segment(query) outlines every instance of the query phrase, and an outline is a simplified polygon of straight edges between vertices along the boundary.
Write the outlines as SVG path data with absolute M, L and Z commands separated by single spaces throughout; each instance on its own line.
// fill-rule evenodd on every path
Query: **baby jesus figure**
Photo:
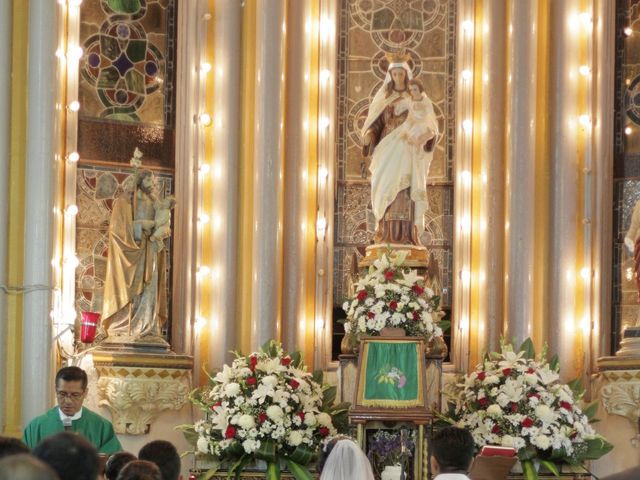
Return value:
M 170 226 L 171 224 L 171 211 L 174 207 L 176 203 L 175 197 L 172 194 L 162 199 L 157 200 L 155 204 L 155 218 L 154 216 L 155 227 L 150 239 L 156 246 L 156 251 L 160 252 L 164 247 L 164 239 L 170 236 L 171 232 Z

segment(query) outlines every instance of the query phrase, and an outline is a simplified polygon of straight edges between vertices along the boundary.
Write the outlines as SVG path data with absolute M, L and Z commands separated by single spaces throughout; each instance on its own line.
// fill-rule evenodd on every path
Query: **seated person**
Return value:
M 351 438 L 339 437 L 330 441 L 325 447 L 321 453 L 317 467 L 320 474 L 320 480 L 375 480 L 371 466 L 367 457 L 357 444 Z
M 463 429 L 451 426 L 438 431 L 433 436 L 431 442 L 431 447 L 432 451 L 430 459 L 431 469 L 434 476 L 434 480 L 469 480 L 467 473 L 473 458 L 475 445 L 471 433 Z
M 129 463 L 122 469 L 117 478 L 117 480 L 162 480 L 162 475 L 159 468 L 154 463 L 143 460 L 137 460 Z
M 71 432 L 61 432 L 48 437 L 38 444 L 33 450 L 33 455 L 54 469 L 60 480 L 96 480 L 99 470 L 99 458 L 96 449 L 81 435 Z
M 57 474 L 47 465 L 30 454 L 22 453 L 8 456 L 0 460 L 0 480 L 59 480 Z
M 0 436 L 0 459 L 9 456 L 24 453 L 30 453 L 30 449 L 20 440 L 16 438 L 10 437 L 6 437 Z
M 122 451 L 114 454 L 110 456 L 106 463 L 105 467 L 104 476 L 106 480 L 116 480 L 121 470 L 129 463 L 138 459 L 131 453 Z
M 82 435 L 102 453 L 109 454 L 122 450 L 121 444 L 115 434 L 111 422 L 91 411 L 82 405 L 87 393 L 87 385 L 88 381 L 86 373 L 77 366 L 69 366 L 59 370 L 55 379 L 55 383 L 58 406 L 49 410 L 44 414 L 32 420 L 24 430 L 23 440 L 29 448 L 33 448 L 42 440 L 54 434 L 67 430 L 73 431 Z
M 175 446 L 170 442 L 163 440 L 157 440 L 148 443 L 142 447 L 139 453 L 139 459 L 149 461 L 158 466 L 162 474 L 162 480 L 178 480 L 180 476 L 181 463 L 180 456 Z

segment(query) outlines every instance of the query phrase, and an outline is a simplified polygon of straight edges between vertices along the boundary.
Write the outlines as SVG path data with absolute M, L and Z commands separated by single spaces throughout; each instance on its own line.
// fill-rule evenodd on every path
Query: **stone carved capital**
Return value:
M 640 381 L 624 382 L 606 384 L 601 390 L 600 395 L 605 409 L 607 413 L 622 416 L 631 421 L 634 427 L 638 427 L 638 422 L 640 418 Z
M 99 375 L 98 386 L 99 405 L 107 408 L 111 411 L 115 432 L 121 434 L 141 435 L 149 432 L 151 424 L 160 413 L 166 410 L 180 410 L 187 401 L 190 388 L 190 370 L 175 368 L 131 366 L 96 366 Z

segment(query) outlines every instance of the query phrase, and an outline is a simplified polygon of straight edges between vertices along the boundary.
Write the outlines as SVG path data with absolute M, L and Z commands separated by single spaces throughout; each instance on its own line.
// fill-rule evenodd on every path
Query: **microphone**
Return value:
M 71 418 L 67 417 L 64 417 L 63 422 L 64 430 L 67 431 L 71 431 L 72 429 L 72 422 Z

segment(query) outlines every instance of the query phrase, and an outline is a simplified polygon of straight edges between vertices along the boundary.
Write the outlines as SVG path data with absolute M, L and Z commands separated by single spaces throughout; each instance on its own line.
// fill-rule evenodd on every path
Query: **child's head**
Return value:
M 158 201 L 159 208 L 164 209 L 173 209 L 176 203 L 175 197 L 172 195 L 170 195 Z
M 423 92 L 425 91 L 423 85 L 420 81 L 416 79 L 413 79 L 408 82 L 408 89 L 411 96 L 415 99 L 417 99 L 421 97 Z

